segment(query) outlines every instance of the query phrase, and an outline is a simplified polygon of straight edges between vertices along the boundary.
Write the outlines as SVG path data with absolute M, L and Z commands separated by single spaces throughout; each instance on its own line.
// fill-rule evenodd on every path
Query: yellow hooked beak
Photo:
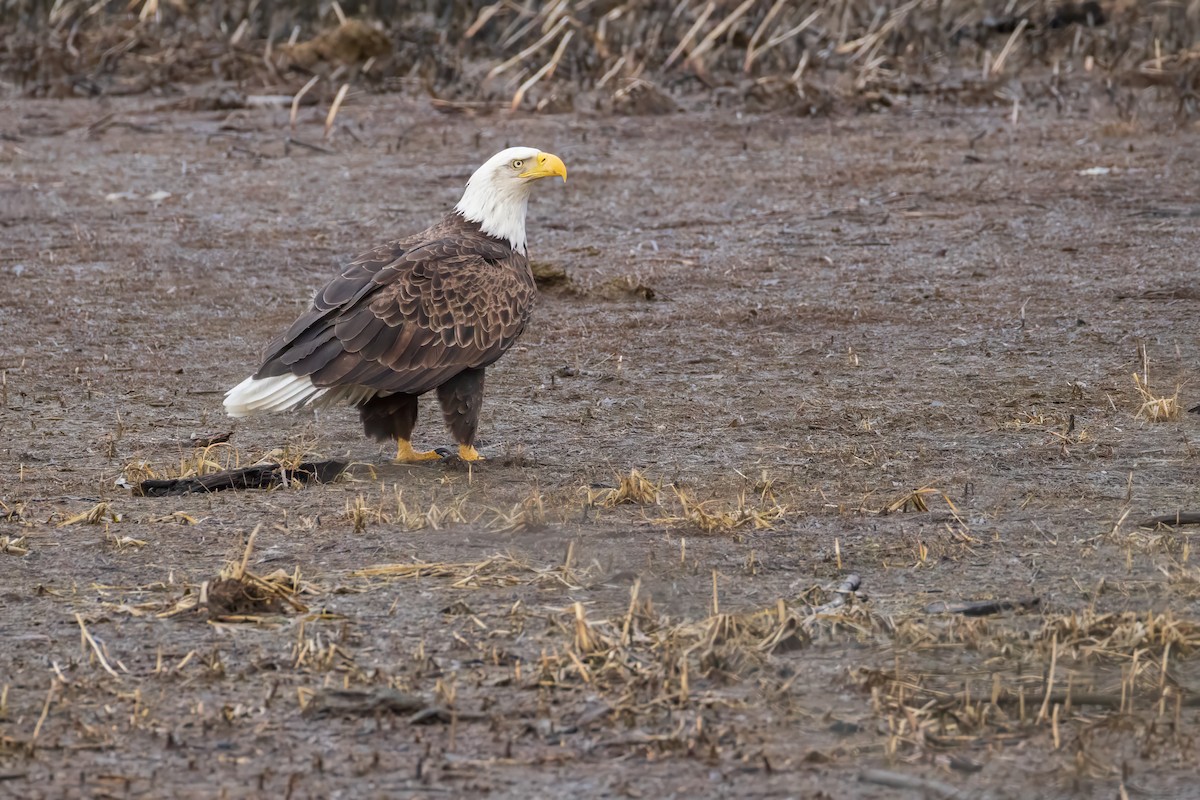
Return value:
M 522 178 L 536 179 L 555 176 L 560 176 L 566 183 L 567 170 L 563 161 L 557 156 L 549 153 L 539 152 L 536 158 L 536 165 L 518 176 Z

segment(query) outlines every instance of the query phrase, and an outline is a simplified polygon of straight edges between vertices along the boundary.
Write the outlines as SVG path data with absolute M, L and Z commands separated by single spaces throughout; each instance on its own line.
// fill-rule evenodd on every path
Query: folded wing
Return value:
M 413 245 L 406 242 L 379 248 L 360 257 L 318 293 L 311 309 L 299 318 L 285 334 L 270 344 L 255 380 L 287 375 L 307 377 L 315 390 L 312 399 L 359 401 L 377 393 L 420 393 L 431 390 L 465 369 L 487 366 L 500 357 L 523 331 L 537 293 L 524 255 L 484 235 L 448 235 Z

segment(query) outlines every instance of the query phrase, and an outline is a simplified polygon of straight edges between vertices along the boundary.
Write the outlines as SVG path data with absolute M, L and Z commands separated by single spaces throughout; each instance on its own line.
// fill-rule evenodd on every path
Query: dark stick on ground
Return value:
M 1038 607 L 1041 601 L 1039 597 L 1033 597 L 1015 600 L 971 601 L 967 602 L 949 603 L 939 601 L 926 606 L 924 610 L 928 614 L 949 613 L 955 613 L 967 616 L 983 616 L 995 614 L 1010 610 L 1028 610 Z
M 1161 526 L 1176 527 L 1186 525 L 1200 525 L 1200 512 L 1180 512 L 1182 511 L 1171 514 L 1161 515 L 1149 518 L 1138 523 L 1138 527 L 1145 528 L 1155 528 Z
M 303 462 L 295 469 L 287 469 L 276 463 L 263 464 L 234 470 L 226 470 L 203 476 L 161 480 L 144 480 L 134 492 L 143 496 L 158 497 L 217 491 L 228 489 L 268 489 L 287 484 L 294 479 L 305 485 L 312 482 L 329 483 L 345 470 L 348 462 L 335 460 L 319 462 Z

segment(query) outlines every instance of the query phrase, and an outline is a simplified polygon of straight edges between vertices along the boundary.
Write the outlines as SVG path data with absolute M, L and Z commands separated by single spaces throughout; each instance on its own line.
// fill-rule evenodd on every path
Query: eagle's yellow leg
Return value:
M 459 444 L 459 456 L 462 461 L 471 462 L 480 461 L 484 460 L 484 457 L 478 453 L 472 445 Z
M 435 451 L 415 451 L 410 441 L 405 439 L 398 439 L 398 446 L 396 458 L 396 463 L 417 463 L 430 460 L 440 460 L 441 456 Z

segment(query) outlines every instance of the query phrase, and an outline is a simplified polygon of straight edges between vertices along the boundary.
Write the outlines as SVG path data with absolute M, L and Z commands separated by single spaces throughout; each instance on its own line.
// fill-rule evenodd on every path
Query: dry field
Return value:
M 912 94 L 881 113 L 755 113 L 745 105 L 669 115 L 445 113 L 413 94 L 351 95 L 324 139 L 330 96 L 297 110 L 272 106 L 219 109 L 162 96 L 0 99 L 0 797 L 729 797 L 1194 798 L 1200 711 L 1200 574 L 1187 525 L 1155 525 L 1152 517 L 1200 511 L 1200 298 L 1197 128 L 1172 113 L 1133 114 L 1101 93 L 1077 93 L 1062 103 L 952 103 Z M 533 326 L 489 375 L 479 464 L 392 465 L 390 448 L 366 442 L 350 409 L 227 421 L 219 401 L 343 259 L 426 225 L 452 205 L 472 168 L 500 147 L 520 142 L 559 153 L 571 169 L 568 185 L 538 185 L 530 211 L 531 256 L 548 276 Z M 336 458 L 352 464 L 334 483 L 166 497 L 135 497 L 123 484 L 255 464 Z M 434 404 L 423 405 L 418 446 L 449 444 Z

